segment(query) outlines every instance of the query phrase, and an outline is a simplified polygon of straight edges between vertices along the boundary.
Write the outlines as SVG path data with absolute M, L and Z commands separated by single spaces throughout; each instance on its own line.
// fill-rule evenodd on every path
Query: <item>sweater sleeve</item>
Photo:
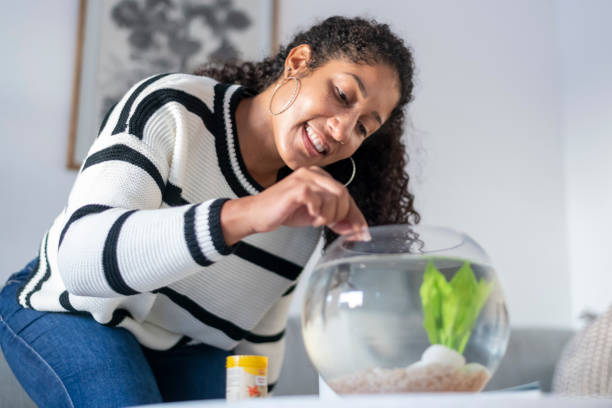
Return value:
M 225 245 L 220 222 L 220 211 L 227 198 L 217 197 L 201 203 L 163 208 L 162 200 L 172 164 L 175 144 L 188 137 L 184 134 L 190 130 L 189 124 L 203 117 L 208 120 L 213 116 L 207 104 L 213 97 L 213 87 L 201 79 L 181 73 L 148 78 L 135 85 L 112 110 L 102 125 L 100 132 L 81 168 L 71 192 L 57 241 L 58 248 L 57 267 L 67 290 L 71 293 L 83 296 L 113 297 L 155 290 L 194 273 L 231 252 L 233 248 Z M 184 109 L 188 102 L 191 110 Z

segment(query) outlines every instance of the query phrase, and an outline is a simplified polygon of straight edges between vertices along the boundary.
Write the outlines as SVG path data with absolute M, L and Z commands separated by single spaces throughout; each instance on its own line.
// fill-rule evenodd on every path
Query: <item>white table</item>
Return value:
M 253 399 L 230 403 L 223 400 L 201 401 L 152 405 L 146 407 L 183 408 L 226 408 L 230 407 L 245 408 L 313 408 L 317 407 L 336 408 L 405 408 L 409 407 L 426 408 L 586 408 L 612 408 L 612 399 L 568 398 L 528 392 L 492 392 L 490 393 L 468 394 L 411 394 L 375 396 L 377 395 L 346 397 L 330 400 L 320 399 L 316 396 L 292 397 L 276 397 L 261 399 Z

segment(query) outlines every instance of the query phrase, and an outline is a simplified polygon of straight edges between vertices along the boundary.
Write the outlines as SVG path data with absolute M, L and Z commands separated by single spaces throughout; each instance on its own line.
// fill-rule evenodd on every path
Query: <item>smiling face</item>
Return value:
M 399 85 L 397 73 L 387 64 L 368 65 L 364 64 L 357 64 L 345 59 L 334 59 L 315 69 L 301 75 L 298 67 L 296 76 L 300 77 L 301 85 L 296 99 L 286 111 L 272 118 L 274 141 L 278 153 L 286 165 L 293 169 L 311 165 L 324 166 L 351 156 L 366 138 L 371 136 L 388 118 L 399 100 Z M 280 88 L 274 97 L 271 110 L 278 111 L 289 101 L 294 90 L 295 81 L 290 80 Z

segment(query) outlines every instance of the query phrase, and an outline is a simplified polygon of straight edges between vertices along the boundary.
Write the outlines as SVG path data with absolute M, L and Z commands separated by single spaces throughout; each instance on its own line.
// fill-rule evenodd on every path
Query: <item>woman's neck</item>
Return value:
M 240 153 L 250 175 L 263 187 L 268 187 L 276 182 L 278 170 L 285 165 L 277 151 L 273 134 L 272 117 L 267 108 L 268 95 L 269 91 L 267 90 L 251 98 L 245 98 L 238 105 L 236 111 L 236 123 Z

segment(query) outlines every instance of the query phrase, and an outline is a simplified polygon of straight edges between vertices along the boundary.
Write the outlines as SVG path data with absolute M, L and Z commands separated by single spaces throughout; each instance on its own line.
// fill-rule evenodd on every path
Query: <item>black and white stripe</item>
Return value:
M 169 73 L 164 73 L 149 78 L 142 82 L 129 96 L 126 102 L 123 107 L 117 122 L 114 129 L 112 133 L 113 135 L 127 131 L 127 121 L 130 115 L 131 110 L 133 105 L 135 101 L 148 86 L 161 79 L 171 74 Z
M 220 216 L 222 205 L 230 199 L 224 198 L 215 200 L 210 206 L 208 213 L 208 223 L 212 242 L 217 253 L 223 255 L 228 255 L 241 245 L 228 246 L 225 242 L 225 239 L 223 235 Z
M 293 281 L 297 279 L 302 271 L 303 267 L 283 258 L 244 242 L 235 249 L 235 255 L 245 260 L 261 267 L 287 279 Z
M 268 343 L 280 341 L 284 336 L 284 330 L 278 333 L 271 335 L 258 335 L 238 326 L 230 321 L 212 313 L 205 309 L 188 297 L 170 288 L 166 287 L 153 291 L 162 294 L 169 298 L 172 302 L 186 310 L 198 321 L 208 326 L 212 327 L 221 331 L 230 338 L 235 341 L 239 341 L 245 339 L 253 343 Z
M 71 216 L 64 226 L 60 234 L 58 248 L 60 247 L 66 233 L 71 225 L 76 221 L 81 218 L 91 214 L 99 213 L 108 209 L 113 208 L 106 205 L 90 204 L 82 207 L 76 210 Z
M 236 147 L 236 140 L 234 136 L 235 126 L 232 108 L 236 106 L 240 97 L 244 95 L 240 87 L 223 84 L 216 84 L 215 89 L 214 110 L 216 114 L 222 115 L 221 127 L 215 134 L 215 144 L 220 168 L 228 184 L 236 195 L 240 197 L 256 194 L 263 190 L 258 184 L 250 183 L 245 177 L 237 161 L 242 159 L 237 157 Z
M 227 148 L 233 173 L 242 186 L 251 194 L 256 194 L 263 191 L 263 187 L 253 178 L 247 170 L 244 162 L 241 156 L 238 152 L 239 148 L 237 129 L 234 112 L 235 112 L 238 104 L 248 93 L 246 89 L 235 86 L 229 88 L 224 97 L 223 110 Z
M 111 320 L 105 323 L 102 323 L 106 326 L 111 327 L 115 327 L 119 325 L 124 319 L 129 318 L 133 318 L 131 314 L 128 310 L 124 309 L 115 309 L 112 315 Z
M 98 133 L 98 136 L 100 136 L 106 126 L 107 122 L 118 103 L 116 103 L 112 105 L 112 106 L 107 112 L 104 117 L 100 125 Z
M 121 229 L 127 218 L 133 214 L 137 210 L 132 210 L 126 212 L 119 217 L 112 226 L 108 234 L 104 245 L 103 256 L 103 262 L 104 274 L 109 285 L 115 292 L 127 296 L 138 294 L 139 292 L 129 287 L 121 275 L 117 258 L 117 250 L 118 240 Z
M 55 222 L 41 244 L 39 265 L 19 294 L 19 302 L 26 307 L 92 315 L 102 324 L 130 329 L 138 339 L 161 350 L 199 342 L 255 354 L 266 353 L 275 367 L 280 363 L 286 313 L 297 280 L 319 238 L 316 231 L 286 228 L 265 234 L 257 234 L 233 246 L 226 245 L 221 225 L 221 210 L 227 199 L 256 194 L 264 190 L 250 175 L 240 154 L 235 119 L 236 107 L 250 93 L 241 87 L 219 84 L 207 78 L 177 74 L 170 77 L 159 75 L 144 81 L 123 98 L 101 125 L 101 132 L 84 163 L 72 190 L 68 208 Z
M 219 124 L 219 118 L 213 114 L 205 103 L 196 97 L 181 90 L 171 89 L 161 89 L 153 92 L 145 97 L 139 104 L 129 121 L 129 133 L 142 140 L 145 126 L 148 121 L 160 108 L 169 103 L 173 102 L 181 105 L 190 112 L 200 117 L 206 128 L 213 132 L 218 132 Z
M 158 169 L 145 155 L 123 144 L 117 144 L 94 153 L 86 159 L 82 167 L 81 172 L 91 166 L 110 161 L 120 161 L 132 164 L 144 170 L 155 182 L 162 193 L 165 189 L 165 183 Z
M 22 304 L 29 308 L 33 308 L 31 301 L 32 296 L 41 289 L 43 285 L 51 276 L 51 269 L 48 260 L 48 243 L 49 233 L 47 233 L 44 238 L 37 265 L 28 282 L 22 287 L 17 296 L 19 301 L 26 287 L 33 282 L 36 282 L 33 288 L 25 294 Z M 42 277 L 38 281 L 34 280 L 42 273 Z
M 59 300 L 60 304 L 66 311 L 74 313 L 76 313 L 79 311 L 75 308 L 74 308 L 69 298 L 70 297 L 69 292 L 65 290 L 60 295 Z
M 183 189 L 167 181 L 162 197 L 163 202 L 164 202 L 170 206 L 178 206 L 190 204 L 182 195 Z
M 203 252 L 198 242 L 196 234 L 195 216 L 197 205 L 193 205 L 185 214 L 184 219 L 184 230 L 185 240 L 190 253 L 196 263 L 202 266 L 209 266 L 213 262 L 209 260 Z
M 281 295 L 284 297 L 288 296 L 293 293 L 297 286 L 297 284 L 293 284 Z

